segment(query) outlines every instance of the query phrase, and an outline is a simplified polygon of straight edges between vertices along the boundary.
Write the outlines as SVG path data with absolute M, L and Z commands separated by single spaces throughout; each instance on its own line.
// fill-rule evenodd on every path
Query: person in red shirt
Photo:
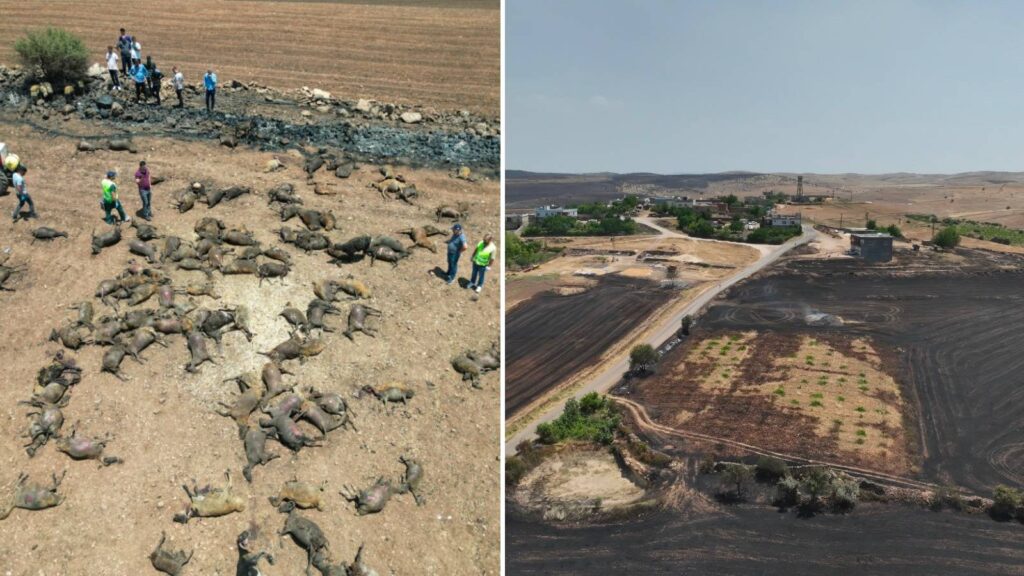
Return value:
M 139 216 L 148 221 L 152 220 L 151 201 L 151 174 L 144 160 L 140 162 L 138 171 L 135 174 L 135 181 L 138 187 L 142 205 Z

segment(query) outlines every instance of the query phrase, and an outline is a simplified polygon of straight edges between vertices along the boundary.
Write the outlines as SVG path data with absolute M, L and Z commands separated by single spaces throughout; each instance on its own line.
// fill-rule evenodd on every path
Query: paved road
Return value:
M 811 225 L 803 225 L 803 234 L 781 245 L 768 247 L 759 259 L 707 289 L 680 311 L 668 319 L 651 335 L 648 342 L 657 348 L 661 344 L 676 334 L 683 316 L 694 315 L 698 312 L 720 293 L 733 285 L 750 277 L 776 261 L 789 250 L 814 240 L 819 234 Z M 581 387 L 574 395 L 579 398 L 588 393 L 594 391 L 605 393 L 618 383 L 623 375 L 628 369 L 628 354 L 625 354 L 592 380 Z M 510 455 L 515 453 L 515 447 L 525 440 L 536 438 L 535 428 L 539 423 L 551 421 L 559 416 L 564 405 L 560 404 L 554 406 L 506 441 L 506 453 Z M 638 221 L 657 230 L 666 236 L 678 236 L 678 233 L 659 226 L 649 219 L 641 217 Z

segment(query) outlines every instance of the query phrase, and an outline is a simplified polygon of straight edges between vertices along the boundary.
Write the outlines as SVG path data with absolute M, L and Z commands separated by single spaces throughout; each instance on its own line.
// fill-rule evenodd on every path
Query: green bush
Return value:
M 58 88 L 82 80 L 86 75 L 88 63 L 88 51 L 83 41 L 75 35 L 61 28 L 49 27 L 44 29 L 31 31 L 15 42 L 14 48 L 26 70 L 37 79 L 48 81 Z
M 933 243 L 940 247 L 949 249 L 958 246 L 961 238 L 959 233 L 955 227 L 949 226 L 939 231 L 933 238 Z
M 1012 518 L 1016 515 L 1018 507 L 1024 506 L 1024 496 L 1019 490 L 1003 485 L 997 485 L 994 491 L 993 498 L 993 503 L 990 511 L 993 516 L 1000 519 L 1008 519 Z
M 785 507 L 797 505 L 799 501 L 799 496 L 800 482 L 792 476 L 787 476 L 780 479 L 776 486 L 776 504 Z
M 777 245 L 782 244 L 791 238 L 801 235 L 802 231 L 801 226 L 779 226 L 775 227 L 769 226 L 762 226 L 749 234 L 746 240 L 748 243 L 767 244 Z
M 652 372 L 660 358 L 660 354 L 649 344 L 641 344 L 633 347 L 630 353 L 630 370 L 640 373 L 645 373 Z
M 520 269 L 546 261 L 558 255 L 563 250 L 560 248 L 549 248 L 544 243 L 534 240 L 524 241 L 515 234 L 507 231 L 505 237 L 505 252 L 507 264 L 513 269 Z
M 569 440 L 578 440 L 591 441 L 608 444 L 613 440 L 615 431 L 621 419 L 612 403 L 604 396 L 592 391 L 579 400 L 573 398 L 567 401 L 563 412 L 555 421 L 540 424 L 537 428 L 537 433 L 541 442 L 547 444 L 553 444 Z
M 887 227 L 885 231 L 895 238 L 903 238 L 902 231 L 897 225 L 894 224 Z
M 521 459 L 515 456 L 512 456 L 506 459 L 505 467 L 506 481 L 507 485 L 514 486 L 520 481 L 527 471 L 527 466 Z
M 778 458 L 769 456 L 760 456 L 757 461 L 755 469 L 759 478 L 766 479 L 776 479 L 784 477 L 788 474 L 788 466 L 784 461 Z
M 872 219 L 868 219 L 866 223 L 866 228 L 869 230 L 877 230 L 877 221 Z

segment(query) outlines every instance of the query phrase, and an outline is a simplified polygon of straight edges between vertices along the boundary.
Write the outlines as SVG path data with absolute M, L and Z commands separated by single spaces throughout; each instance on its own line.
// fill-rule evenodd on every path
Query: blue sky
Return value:
M 511 169 L 565 172 L 632 172 L 687 173 L 735 170 L 839 173 L 925 172 L 944 173 L 978 170 L 1024 171 L 1024 2 L 854 1 L 506 0 L 506 166 Z

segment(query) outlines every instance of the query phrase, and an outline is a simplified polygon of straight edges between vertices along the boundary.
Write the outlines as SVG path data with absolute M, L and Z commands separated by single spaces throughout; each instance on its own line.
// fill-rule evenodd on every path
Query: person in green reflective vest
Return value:
M 481 292 L 486 272 L 489 268 L 494 259 L 496 248 L 491 234 L 487 234 L 477 245 L 471 259 L 472 261 L 472 273 L 469 287 L 479 294 Z
M 130 218 L 126 217 L 123 207 L 119 200 L 116 182 L 116 172 L 112 170 L 107 172 L 107 177 L 101 183 L 103 195 L 101 204 L 105 214 L 104 221 L 109 224 L 115 224 L 112 215 L 112 211 L 116 209 L 121 222 L 130 222 Z

